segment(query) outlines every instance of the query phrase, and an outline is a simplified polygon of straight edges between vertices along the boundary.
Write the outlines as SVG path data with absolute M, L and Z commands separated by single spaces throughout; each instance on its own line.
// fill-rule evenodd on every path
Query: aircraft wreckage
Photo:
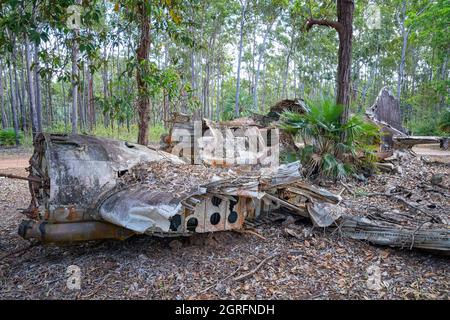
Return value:
M 289 210 L 294 210 L 305 216 L 314 215 L 321 224 L 323 219 L 318 212 L 315 201 L 338 203 L 341 197 L 302 183 L 299 171 L 299 162 L 277 167 L 273 170 L 265 168 L 258 170 L 242 170 L 238 167 L 232 169 L 207 167 L 202 165 L 192 165 L 169 153 L 122 141 L 81 135 L 62 135 L 40 134 L 35 141 L 35 151 L 30 160 L 30 174 L 28 178 L 32 197 L 30 206 L 25 213 L 31 219 L 22 222 L 19 228 L 19 234 L 26 239 L 34 238 L 45 242 L 88 240 L 108 238 L 124 239 L 134 234 L 147 234 L 165 236 L 174 236 L 217 231 L 239 229 L 243 227 L 244 221 L 257 218 L 262 212 L 281 205 Z M 283 197 L 296 198 L 292 203 Z
M 307 218 L 317 227 L 337 228 L 343 236 L 395 247 L 430 249 L 448 254 L 450 247 L 450 231 L 446 223 L 436 221 L 428 223 L 418 220 L 420 226 L 404 221 L 391 221 L 386 217 L 360 217 L 347 214 L 341 204 L 341 197 L 326 190 L 315 187 L 305 181 L 300 174 L 300 163 L 296 162 L 271 168 L 257 168 L 253 166 L 220 167 L 188 164 L 179 157 L 167 152 L 123 141 L 80 135 L 39 134 L 35 140 L 35 149 L 30 161 L 28 178 L 31 196 L 30 206 L 24 212 L 29 219 L 21 222 L 18 233 L 25 239 L 36 239 L 42 242 L 64 242 L 103 239 L 125 239 L 136 234 L 144 234 L 167 237 L 172 236 L 187 236 L 197 233 L 242 229 L 245 223 L 274 210 Z

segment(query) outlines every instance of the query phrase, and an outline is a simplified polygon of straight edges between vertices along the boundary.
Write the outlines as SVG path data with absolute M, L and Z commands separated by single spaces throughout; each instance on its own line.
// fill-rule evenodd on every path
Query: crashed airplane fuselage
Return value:
M 30 219 L 23 221 L 19 228 L 19 234 L 26 239 L 33 238 L 49 242 L 87 240 L 110 238 L 124 239 L 134 234 L 147 234 L 168 236 L 236 229 L 242 228 L 245 219 L 251 219 L 258 216 L 261 208 L 260 202 L 264 194 L 261 190 L 261 183 L 254 177 L 241 179 L 241 185 L 226 178 L 215 176 L 209 172 L 201 171 L 197 174 L 203 176 L 202 183 L 194 184 L 188 192 L 177 194 L 175 190 L 183 185 L 174 185 L 172 189 L 162 188 L 149 188 L 153 183 L 151 178 L 133 183 L 124 184 L 122 178 L 137 174 L 132 170 L 139 164 L 149 168 L 148 175 L 152 174 L 151 164 L 165 163 L 167 172 L 175 167 L 180 173 L 192 171 L 195 166 L 186 163 L 178 157 L 166 152 L 127 142 L 84 135 L 68 135 L 40 134 L 35 141 L 35 150 L 30 162 L 30 174 L 29 181 L 32 198 L 30 206 L 25 212 Z M 265 177 L 266 187 L 275 182 L 279 183 L 299 177 L 298 168 L 293 168 L 286 177 L 277 176 L 277 172 Z M 161 186 L 172 183 L 173 178 L 168 174 L 158 181 Z

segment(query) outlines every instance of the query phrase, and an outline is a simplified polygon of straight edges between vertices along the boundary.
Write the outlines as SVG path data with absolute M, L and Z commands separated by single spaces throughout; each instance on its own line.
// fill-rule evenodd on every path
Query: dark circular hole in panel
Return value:
M 217 207 L 219 207 L 220 203 L 221 204 L 222 201 L 223 200 L 215 196 L 214 195 L 211 199 L 212 204 Z
M 170 230 L 175 231 L 177 231 L 178 227 L 180 226 L 182 221 L 181 219 L 181 215 L 177 214 L 170 219 Z
M 210 223 L 213 225 L 217 225 L 220 221 L 221 218 L 220 213 L 216 212 L 212 214 L 210 218 Z
M 238 215 L 236 211 L 232 211 L 229 215 L 228 218 L 228 222 L 231 223 L 235 223 L 237 221 L 238 217 Z
M 198 219 L 193 217 L 191 217 L 187 222 L 187 230 L 193 232 L 195 232 L 195 230 L 198 225 Z
M 234 206 L 238 203 L 239 199 L 239 197 L 235 196 L 233 196 L 233 199 L 230 199 L 229 208 L 230 212 L 234 210 Z

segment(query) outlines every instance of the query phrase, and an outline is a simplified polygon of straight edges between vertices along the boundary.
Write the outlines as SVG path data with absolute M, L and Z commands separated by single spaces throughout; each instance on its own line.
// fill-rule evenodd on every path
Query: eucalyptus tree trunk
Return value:
M 263 38 L 262 46 L 260 51 L 259 54 L 255 79 L 253 95 L 253 104 L 255 109 L 258 109 L 258 86 L 260 75 L 261 65 L 265 52 L 267 40 L 269 35 L 275 19 L 272 22 L 267 25 L 267 28 Z
M 34 83 L 31 68 L 31 58 L 30 47 L 27 35 L 25 35 L 25 56 L 28 85 L 28 96 L 30 112 L 31 123 L 33 139 L 38 130 L 37 119 L 37 115 L 35 106 L 36 100 L 35 96 Z
M 78 73 L 78 53 L 79 49 L 78 47 L 77 40 L 75 40 L 72 46 L 72 69 L 71 73 L 72 93 L 72 99 L 71 120 L 72 134 L 77 134 L 78 130 Z M 79 37 L 78 36 L 78 31 L 75 31 L 75 38 Z
M 66 96 L 64 83 L 65 82 L 61 81 L 62 92 L 63 98 L 63 105 L 64 121 L 65 133 L 69 132 L 68 131 L 68 113 L 67 109 Z
M 243 44 L 243 31 L 245 19 L 246 6 L 247 6 L 246 0 L 241 0 L 241 19 L 240 23 L 239 42 L 238 56 L 237 77 L 236 89 L 235 102 L 235 111 L 236 117 L 239 117 L 240 112 L 239 108 L 240 84 L 240 73 L 242 56 Z
M 89 120 L 89 129 L 92 133 L 92 131 L 95 125 L 96 120 L 94 104 L 94 94 L 93 73 L 91 70 L 90 65 L 90 61 L 88 61 L 88 75 L 87 73 L 88 79 L 87 78 L 88 86 L 88 94 L 87 96 Z
M 48 106 L 48 115 L 49 113 L 48 120 L 50 125 L 53 124 L 53 119 L 54 115 L 53 108 L 53 103 L 52 84 L 52 76 L 48 74 L 46 84 L 47 88 Z
M 195 48 L 193 47 L 191 48 L 190 49 L 190 63 L 191 83 L 191 87 L 192 91 L 196 94 L 196 87 L 197 89 L 196 80 L 196 75 L 195 56 Z M 190 25 L 189 30 L 194 41 L 195 41 L 195 36 L 194 31 L 192 25 L 191 27 Z M 193 13 L 192 19 L 195 19 L 194 15 Z
M 402 10 L 401 25 L 401 26 L 403 41 L 401 56 L 401 59 L 398 72 L 397 91 L 397 99 L 400 101 L 401 92 L 402 88 L 403 77 L 405 64 L 406 51 L 408 38 L 409 34 L 409 30 L 407 30 L 405 25 L 406 15 L 406 0 L 403 0 Z
M 11 102 L 11 112 L 13 119 L 13 124 L 15 135 L 15 140 L 17 147 L 20 143 L 19 138 L 19 127 L 16 109 L 16 99 L 13 81 L 12 70 L 12 66 L 10 63 L 9 70 L 9 80 L 10 84 Z
M 138 65 L 136 73 L 136 79 L 138 94 L 137 106 L 138 116 L 138 137 L 137 142 L 142 145 L 148 145 L 148 132 L 151 103 L 149 95 L 148 85 L 145 80 L 145 77 L 148 76 L 149 71 L 148 64 L 148 58 L 151 44 L 150 33 L 150 20 L 148 6 L 151 5 L 145 2 L 138 5 L 138 14 L 140 21 L 140 35 L 139 44 L 136 52 Z
M 40 133 L 42 132 L 42 112 L 41 91 L 41 82 L 40 69 L 38 51 L 39 49 L 37 44 L 35 44 L 34 49 L 35 49 L 34 56 L 34 74 L 36 93 L 36 115 L 37 132 Z
M 317 20 L 312 18 L 308 19 L 307 26 L 307 30 L 311 29 L 313 25 L 320 25 L 334 28 L 338 32 L 339 38 L 338 63 L 337 78 L 336 103 L 345 107 L 340 118 L 341 124 L 346 124 L 349 117 L 350 91 L 351 62 L 352 52 L 352 41 L 353 29 L 352 25 L 353 21 L 354 4 L 354 0 L 337 0 L 337 21 L 323 20 Z M 346 140 L 345 133 L 341 138 L 343 141 Z
M 265 91 L 266 83 L 266 79 L 265 81 L 264 76 L 266 72 L 266 64 L 267 62 L 265 58 L 264 61 L 262 73 L 262 79 L 264 80 L 263 85 L 263 91 L 261 104 L 259 110 L 263 112 L 264 112 L 265 107 L 266 95 L 266 89 Z
M 81 82 L 82 85 L 79 85 L 78 93 L 79 109 L 79 122 L 80 130 L 83 131 L 85 127 L 85 89 L 86 85 L 85 80 L 85 65 L 83 61 L 80 72 Z
M 354 4 L 353 0 L 337 0 L 337 12 L 338 22 L 342 24 L 343 30 L 339 34 L 339 55 L 337 83 L 337 94 L 336 103 L 344 106 L 344 110 L 340 118 L 341 124 L 347 124 L 349 116 L 350 92 L 351 62 L 352 54 L 353 16 L 354 8 Z M 347 137 L 343 137 L 344 141 Z
M 3 68 L 1 60 L 0 61 L 0 103 L 1 119 L 2 127 L 3 129 L 7 127 L 8 126 L 8 122 L 5 108 L 4 104 L 3 87 Z
M 216 104 L 216 120 L 219 121 L 220 121 L 220 104 L 221 86 L 221 73 L 220 62 L 220 58 L 219 56 L 217 63 L 217 85 Z
M 26 98 L 26 92 L 25 88 L 26 84 L 26 80 L 24 72 L 24 67 L 20 68 L 20 87 L 21 95 L 23 98 L 23 105 L 21 105 L 22 126 L 22 130 L 25 132 L 27 131 L 28 125 L 26 114 L 26 110 L 25 106 L 29 103 L 25 98 Z M 23 66 L 25 65 L 24 61 L 24 57 L 25 55 L 23 46 L 20 46 L 21 65 Z
M 106 51 L 106 48 L 104 49 L 103 60 L 104 58 L 102 72 L 103 92 L 103 98 L 104 104 L 109 103 L 109 99 L 108 78 L 108 68 L 107 63 L 108 65 L 108 59 Z M 109 110 L 103 110 L 104 120 L 103 118 L 105 128 L 109 127 L 110 120 L 109 115 Z
M 169 117 L 169 98 L 167 89 L 163 89 L 163 108 L 162 119 L 164 127 L 167 128 Z M 168 41 L 166 38 L 165 42 L 166 41 L 164 45 L 164 68 L 167 68 L 169 64 L 169 54 L 168 45 Z
M 20 112 L 22 116 L 22 129 L 25 133 L 26 127 L 26 113 L 24 104 L 24 100 L 21 94 L 17 69 L 18 69 L 17 64 L 16 48 L 14 48 L 14 55 L 15 59 L 16 60 L 12 61 L 13 65 L 13 71 L 15 86 L 16 100 L 17 98 L 16 103 L 18 106 L 18 112 L 20 109 Z M 20 126 L 20 120 L 19 122 L 19 128 Z M 19 116 L 18 114 L 18 118 L 19 120 Z
M 71 122 L 71 131 L 73 135 L 78 133 L 78 90 L 79 74 L 78 65 L 79 45 L 78 40 L 79 35 L 79 31 L 78 26 L 75 26 L 73 33 L 73 40 L 71 54 L 71 73 L 72 95 Z M 76 0 L 76 5 L 81 5 L 81 0 Z
M 447 77 L 447 72 L 448 72 L 447 68 L 448 58 L 448 54 L 446 54 L 442 65 L 441 72 L 441 79 L 444 83 L 446 81 Z M 442 93 L 440 101 L 440 105 L 441 111 L 445 106 L 445 102 L 447 95 Z
M 291 37 L 291 40 L 286 57 L 286 64 L 284 76 L 283 81 L 283 88 L 282 90 L 283 94 L 283 98 L 287 98 L 287 81 L 289 72 L 289 68 L 290 60 L 293 48 L 295 35 L 295 29 L 293 29 Z

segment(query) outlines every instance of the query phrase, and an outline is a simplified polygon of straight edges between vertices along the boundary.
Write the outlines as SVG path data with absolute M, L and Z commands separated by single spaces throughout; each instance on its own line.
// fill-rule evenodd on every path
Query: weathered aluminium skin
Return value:
M 116 188 L 120 176 L 137 164 L 143 162 L 168 160 L 175 164 L 184 164 L 183 160 L 169 153 L 122 141 L 83 135 L 70 135 L 40 134 L 35 141 L 35 150 L 30 162 L 30 190 L 32 197 L 30 206 L 25 213 L 33 220 L 24 220 L 19 229 L 19 234 L 26 239 L 34 238 L 44 242 L 53 242 L 87 240 L 110 238 L 124 239 L 134 234 L 144 233 L 165 236 L 187 235 L 197 232 L 205 232 L 236 229 L 241 228 L 246 217 L 256 216 L 254 202 L 248 201 L 249 197 L 242 196 L 198 194 L 188 198 L 180 198 L 161 192 L 148 192 L 144 186 L 135 185 L 120 189 Z

